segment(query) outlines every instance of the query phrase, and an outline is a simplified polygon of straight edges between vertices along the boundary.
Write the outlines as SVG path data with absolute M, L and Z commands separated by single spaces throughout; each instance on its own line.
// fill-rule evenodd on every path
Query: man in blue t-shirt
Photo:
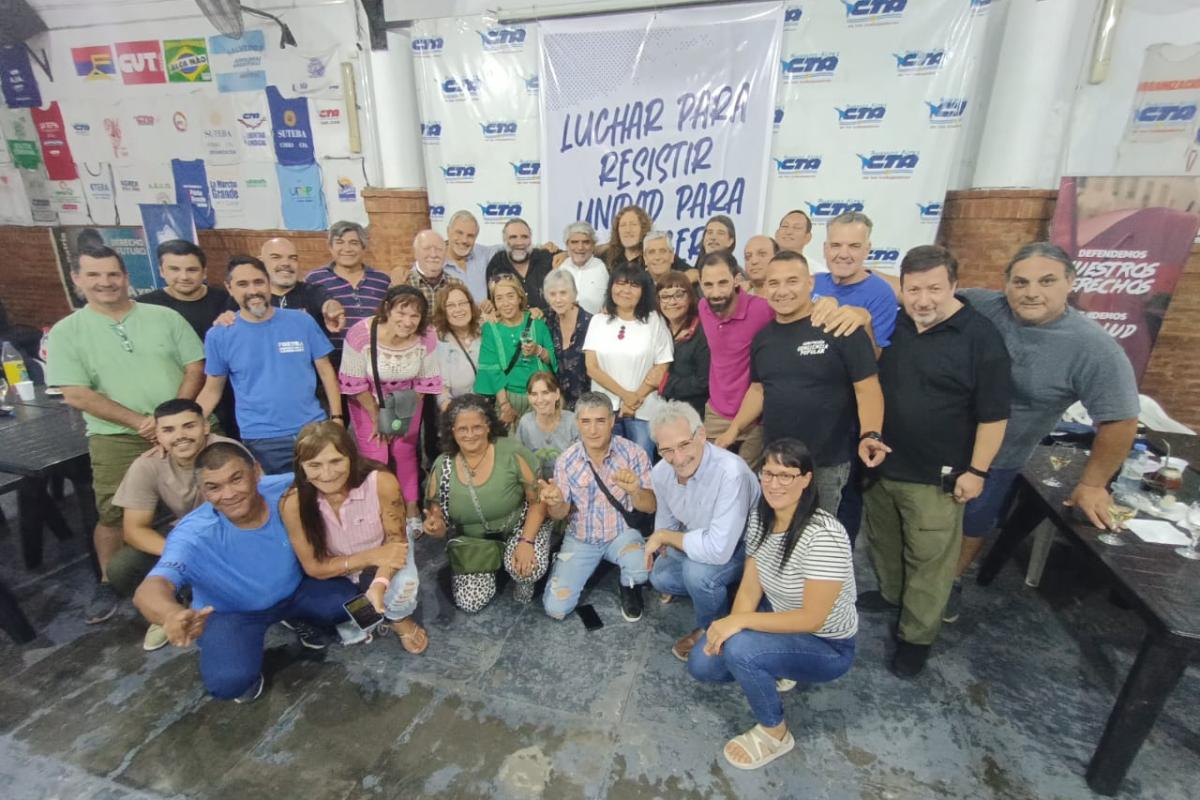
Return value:
M 242 439 L 268 475 L 291 471 L 294 439 L 304 424 L 326 418 L 315 394 L 317 376 L 320 380 L 332 419 L 344 422 L 337 376 L 328 356 L 334 348 L 310 315 L 303 311 L 272 307 L 269 274 L 261 260 L 250 256 L 235 256 L 229 263 L 226 280 L 228 289 L 240 310 L 232 326 L 211 328 L 205 338 L 207 380 L 197 400 L 208 415 L 230 379 L 237 399 L 236 416 Z
M 873 224 L 868 216 L 860 212 L 845 212 L 829 221 L 823 251 L 828 272 L 814 275 L 813 300 L 828 296 L 834 297 L 841 306 L 854 306 L 864 308 L 871 314 L 871 329 L 876 345 L 881 348 L 888 347 L 895 326 L 898 308 L 895 293 L 888 282 L 864 267 L 871 248 L 870 238 Z
M 207 690 L 217 699 L 253 700 L 261 693 L 263 644 L 268 626 L 287 619 L 327 626 L 349 619 L 343 605 L 358 593 L 354 584 L 345 578 L 318 580 L 305 576 L 293 550 L 279 512 L 280 497 L 292 485 L 292 474 L 263 477 L 246 450 L 234 442 L 220 442 L 207 446 L 195 459 L 202 494 L 207 502 L 181 520 L 168 537 L 161 558 L 138 589 L 133 602 L 148 621 L 162 626 L 171 644 L 181 647 L 199 643 L 201 676 Z M 180 604 L 175 597 L 182 588 L 191 587 L 193 597 L 191 609 Z

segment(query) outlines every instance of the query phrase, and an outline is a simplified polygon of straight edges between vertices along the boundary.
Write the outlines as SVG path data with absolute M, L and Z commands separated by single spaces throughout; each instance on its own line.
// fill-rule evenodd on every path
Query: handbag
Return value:
M 636 530 L 644 536 L 648 537 L 654 531 L 655 514 L 636 509 L 628 510 L 616 499 L 595 468 L 590 459 L 586 459 L 589 467 L 594 475 L 596 483 L 609 502 L 618 512 L 628 527 Z
M 485 531 L 482 535 L 473 536 L 460 532 L 447 539 L 446 550 L 452 573 L 456 575 L 465 575 L 496 572 L 502 568 L 505 544 L 512 535 L 523 527 L 528 504 L 524 502 L 516 526 L 508 531 Z M 438 497 L 444 518 L 450 526 L 449 501 L 450 482 L 453 457 L 445 457 L 439 479 Z M 468 488 L 480 519 L 486 527 L 487 523 L 472 485 L 468 484 Z
M 378 344 L 377 320 L 372 320 L 370 334 L 370 356 L 378 405 L 377 430 L 381 435 L 389 437 L 403 437 L 407 435 L 419 408 L 421 400 L 420 395 L 412 389 L 394 391 L 384 394 L 382 387 L 383 380 L 380 375 L 378 363 Z

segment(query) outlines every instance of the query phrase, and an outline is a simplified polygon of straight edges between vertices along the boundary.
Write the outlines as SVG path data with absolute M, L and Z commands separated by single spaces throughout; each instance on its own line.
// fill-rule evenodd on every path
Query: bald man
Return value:
M 749 293 L 765 297 L 763 288 L 768 264 L 780 251 L 779 245 L 770 237 L 763 235 L 757 235 L 750 238 L 746 243 L 744 250 L 744 265 L 746 277 L 749 284 Z
M 272 305 L 281 308 L 303 309 L 309 313 L 327 335 L 341 331 L 345 324 L 345 310 L 340 302 L 331 298 L 322 287 L 305 283 L 300 280 L 300 259 L 295 247 L 287 238 L 278 237 L 270 239 L 262 245 L 259 256 L 266 266 L 269 273 Z
M 446 286 L 457 285 L 465 287 L 465 274 L 453 264 L 446 261 L 446 241 L 432 229 L 426 229 L 417 233 L 413 242 L 415 262 L 411 267 L 398 267 L 391 272 L 391 285 L 408 285 L 420 290 L 425 296 L 431 311 L 434 307 L 437 292 Z

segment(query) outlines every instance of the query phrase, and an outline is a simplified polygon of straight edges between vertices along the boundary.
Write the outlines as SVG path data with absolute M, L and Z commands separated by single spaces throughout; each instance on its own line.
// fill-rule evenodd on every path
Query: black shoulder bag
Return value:
M 377 320 L 372 320 L 370 328 L 370 357 L 378 409 L 376 424 L 378 433 L 386 437 L 405 437 L 417 416 L 416 412 L 420 404 L 420 395 L 414 390 L 401 390 L 385 394 L 382 388 L 383 380 L 380 375 L 378 360 L 378 343 Z M 389 446 L 389 466 L 394 466 L 391 462 L 393 457 Z
M 609 502 L 618 512 L 629 527 L 640 532 L 644 536 L 649 536 L 654 530 L 655 515 L 648 512 L 641 511 L 635 508 L 628 510 L 616 499 L 595 468 L 590 459 L 586 459 L 589 467 L 593 474 L 598 486 Z

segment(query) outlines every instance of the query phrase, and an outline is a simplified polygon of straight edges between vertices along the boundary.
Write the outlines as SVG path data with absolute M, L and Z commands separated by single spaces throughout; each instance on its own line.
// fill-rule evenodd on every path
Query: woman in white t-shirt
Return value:
M 779 693 L 793 688 L 796 682 L 815 683 L 831 681 L 843 675 L 853 662 L 857 629 L 856 592 L 851 551 L 846 531 L 835 517 L 819 509 L 812 457 L 802 442 L 785 437 L 766 446 L 760 475 L 762 498 L 747 520 L 745 571 L 729 616 L 713 621 L 690 655 L 687 668 L 694 678 L 708 682 L 739 682 L 759 724 L 725 744 L 724 755 L 732 766 L 742 769 L 757 769 L 791 750 L 796 743 L 785 722 Z
M 613 269 L 608 286 L 603 310 L 591 319 L 583 346 L 587 373 L 591 379 L 593 391 L 603 392 L 611 398 L 618 419 L 612 432 L 635 442 L 654 459 L 654 445 L 650 436 L 649 421 L 660 401 L 657 391 L 669 363 L 673 362 L 673 342 L 670 332 L 657 307 L 657 298 L 653 283 L 645 269 L 635 264 L 622 264 Z

